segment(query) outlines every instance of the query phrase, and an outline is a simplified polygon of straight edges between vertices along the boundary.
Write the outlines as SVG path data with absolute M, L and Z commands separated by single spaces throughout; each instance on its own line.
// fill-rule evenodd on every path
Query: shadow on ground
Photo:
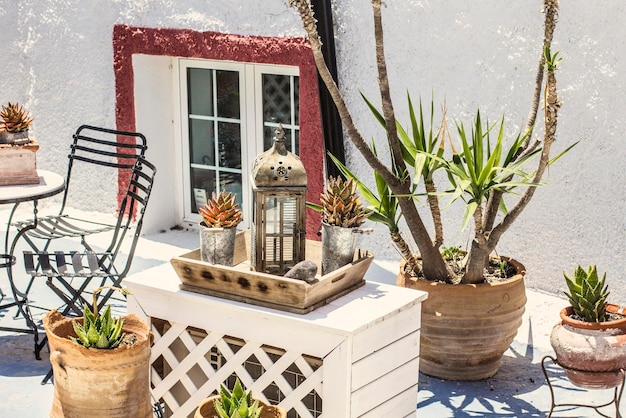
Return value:
M 546 383 L 539 363 L 532 363 L 532 349 L 524 355 L 510 351 L 514 356 L 504 356 L 498 373 L 492 378 L 480 381 L 447 381 L 420 374 L 419 388 L 422 393 L 418 405 L 418 410 L 427 408 L 434 403 L 439 403 L 438 409 L 449 411 L 449 416 L 460 417 L 501 417 L 505 416 L 520 417 L 545 417 L 546 413 L 519 396 L 535 391 Z M 520 369 L 525 372 L 520 374 Z
M 45 376 L 50 369 L 49 354 L 46 348 L 41 353 L 42 360 L 36 360 L 34 355 L 33 346 L 34 340 L 32 335 L 28 334 L 17 334 L 13 335 L 4 335 L 0 336 L 0 357 L 2 360 L 0 363 L 0 376 L 11 377 Z

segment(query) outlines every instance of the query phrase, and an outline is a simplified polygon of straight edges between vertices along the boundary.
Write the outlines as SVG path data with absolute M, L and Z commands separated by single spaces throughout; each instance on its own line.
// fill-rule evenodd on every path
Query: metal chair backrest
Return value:
M 125 173 L 127 177 L 140 157 L 144 157 L 147 147 L 146 137 L 141 133 L 121 131 L 86 125 L 82 125 L 75 132 L 68 157 L 68 168 L 66 176 L 66 186 L 59 214 L 62 214 L 74 189 L 74 173 L 78 167 L 84 164 L 110 168 L 109 179 L 115 178 L 119 188 L 118 195 L 128 184 L 119 184 Z M 79 198 L 84 199 L 85 189 L 80 189 Z M 81 184 L 86 187 L 92 184 Z M 87 176 L 93 174 L 86 172 Z M 101 177 L 101 180 L 108 178 Z M 99 171 L 99 176 L 103 176 Z
M 131 224 L 134 223 L 134 229 L 130 247 L 127 254 L 126 261 L 123 266 L 117 265 L 116 268 L 120 276 L 124 277 L 130 268 L 138 240 L 141 233 L 145 211 L 152 189 L 156 172 L 156 167 L 144 158 L 140 156 L 136 162 L 123 200 L 119 210 L 118 223 L 114 234 L 126 234 L 131 228 Z M 115 237 L 111 240 L 112 246 L 107 250 L 113 254 L 112 263 L 116 259 L 123 241 L 123 236 L 119 237 Z

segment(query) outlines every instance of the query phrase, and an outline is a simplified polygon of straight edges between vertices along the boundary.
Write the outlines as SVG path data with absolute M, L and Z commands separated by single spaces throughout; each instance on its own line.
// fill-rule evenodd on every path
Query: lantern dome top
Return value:
M 298 156 L 287 150 L 284 139 L 286 134 L 281 124 L 275 129 L 274 143 L 271 148 L 258 155 L 253 164 L 252 171 L 252 183 L 253 187 L 306 187 L 307 183 L 307 176 L 303 164 Z

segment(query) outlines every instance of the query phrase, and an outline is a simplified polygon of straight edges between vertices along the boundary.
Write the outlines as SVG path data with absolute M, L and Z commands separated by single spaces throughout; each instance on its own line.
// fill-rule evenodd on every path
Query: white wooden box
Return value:
M 277 387 L 281 394 L 278 404 L 299 417 L 349 418 L 354 417 L 378 418 L 388 416 L 399 417 L 416 416 L 421 302 L 428 296 L 423 292 L 372 282 L 305 315 L 296 314 L 180 290 L 178 278 L 170 264 L 164 264 L 129 277 L 123 282 L 133 292 L 128 301 L 128 310 L 142 316 L 155 325 L 166 321 L 167 327 L 152 326 L 155 338 L 151 356 L 153 396 L 164 403 L 170 417 L 189 417 L 200 403 L 232 375 L 236 374 L 253 394 L 266 401 L 264 393 L 271 386 Z M 312 393 L 322 401 L 313 415 L 305 404 Z M 261 375 L 255 375 L 244 365 L 252 358 L 262 366 Z M 296 366 L 303 377 L 295 383 L 285 377 L 288 370 Z M 213 361 L 216 349 L 222 359 L 220 367 L 216 368 Z M 240 341 L 239 349 L 232 350 L 232 340 Z

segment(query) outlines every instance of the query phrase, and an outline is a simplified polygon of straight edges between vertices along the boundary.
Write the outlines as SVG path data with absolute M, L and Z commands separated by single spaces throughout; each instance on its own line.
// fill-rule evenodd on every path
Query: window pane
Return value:
M 239 169 L 241 168 L 241 125 L 236 123 L 224 123 L 220 122 L 218 125 L 218 130 L 220 161 L 220 167 L 225 167 Z
M 196 68 L 187 68 L 187 74 L 188 90 L 189 94 L 188 101 L 189 113 L 197 115 L 213 116 L 212 83 L 212 70 Z
M 297 77 L 293 77 L 294 89 L 294 95 L 295 115 L 295 124 L 299 126 L 299 77 L 295 76 Z
M 191 177 L 192 187 L 191 204 L 192 212 L 198 213 L 198 208 L 204 205 L 208 199 L 210 199 L 212 192 L 216 190 L 215 188 L 216 184 L 215 179 L 215 171 L 211 170 L 195 168 L 191 168 Z
M 217 112 L 219 117 L 238 119 L 240 118 L 239 83 L 239 73 L 235 71 L 216 71 L 217 89 Z
M 214 125 L 213 121 L 190 119 L 189 128 L 190 156 L 190 160 L 192 163 L 208 165 L 215 165 L 214 130 Z
M 267 74 L 263 74 L 262 78 L 263 104 L 263 109 L 264 121 L 269 122 L 288 124 L 292 124 L 291 115 L 291 94 L 290 76 L 285 75 Z
M 273 144 L 273 140 L 275 133 L 275 129 L 274 127 L 264 126 L 263 131 L 263 150 L 268 150 Z
M 236 195 L 236 201 L 242 208 L 242 176 L 240 173 L 220 172 L 220 190 L 223 190 L 227 192 L 230 192 Z
M 297 155 L 299 155 L 299 129 L 285 129 L 285 144 L 288 151 L 292 152 Z M 273 145 L 273 141 L 275 134 L 275 127 L 269 126 L 265 126 L 263 130 L 263 145 L 265 150 L 269 149 Z M 292 140 L 292 136 L 296 135 L 295 136 L 295 144 Z M 295 152 L 292 148 L 293 143 L 295 146 Z

